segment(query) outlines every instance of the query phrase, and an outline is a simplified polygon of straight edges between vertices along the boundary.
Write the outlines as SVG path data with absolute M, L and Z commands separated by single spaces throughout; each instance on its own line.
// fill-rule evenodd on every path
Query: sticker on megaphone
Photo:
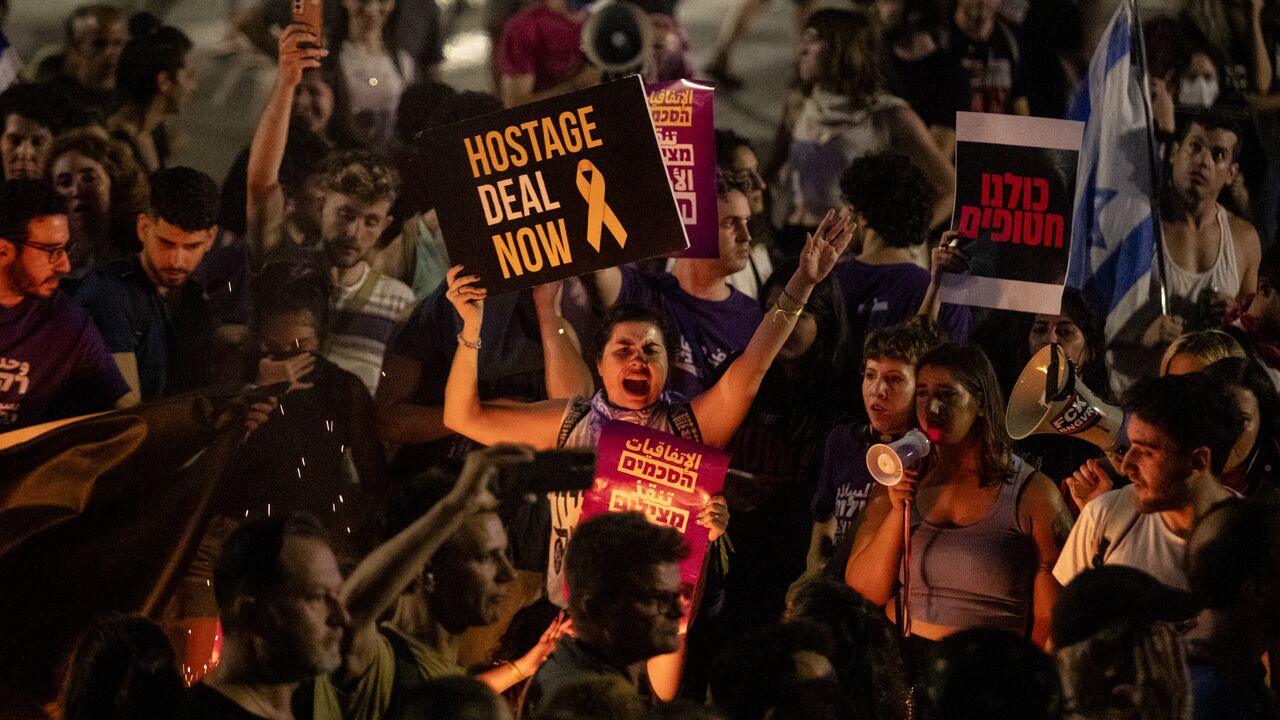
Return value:
M 918 429 L 912 429 L 897 441 L 873 445 L 868 451 L 866 460 L 869 473 L 879 483 L 886 486 L 896 485 L 903 479 L 904 471 L 916 468 L 931 451 L 931 444 L 927 436 Z

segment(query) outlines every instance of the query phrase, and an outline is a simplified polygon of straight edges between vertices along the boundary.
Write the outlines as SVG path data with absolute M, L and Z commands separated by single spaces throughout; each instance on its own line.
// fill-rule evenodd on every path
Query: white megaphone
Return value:
M 876 481 L 885 486 L 894 486 L 902 480 L 905 470 L 914 469 L 931 451 L 931 443 L 925 434 L 918 429 L 912 429 L 897 441 L 873 445 L 868 451 L 866 459 L 868 471 Z
M 1010 437 L 1018 441 L 1033 434 L 1052 434 L 1078 437 L 1110 453 L 1116 449 L 1124 418 L 1121 408 L 1104 402 L 1080 380 L 1076 369 L 1060 346 L 1055 343 L 1046 346 L 1037 352 L 1022 371 L 1011 393 L 1006 414 L 1006 428 Z

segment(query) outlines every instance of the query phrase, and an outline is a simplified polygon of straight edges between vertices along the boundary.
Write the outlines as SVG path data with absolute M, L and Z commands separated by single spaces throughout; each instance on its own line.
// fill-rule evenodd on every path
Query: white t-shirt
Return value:
M 1077 520 L 1053 570 L 1054 577 L 1064 586 L 1080 572 L 1092 566 L 1099 542 L 1104 537 L 1111 539 L 1105 554 L 1105 564 L 1129 566 L 1147 573 L 1164 584 L 1176 589 L 1189 590 L 1188 582 L 1184 568 L 1186 541 L 1171 531 L 1158 513 L 1141 514 L 1137 513 L 1135 492 L 1132 485 L 1106 493 L 1088 503 Z M 1123 531 L 1136 516 L 1137 520 L 1128 533 Z

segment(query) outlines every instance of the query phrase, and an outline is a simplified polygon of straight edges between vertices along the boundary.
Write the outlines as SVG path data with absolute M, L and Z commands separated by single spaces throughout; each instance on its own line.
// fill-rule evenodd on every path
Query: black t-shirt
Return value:
M 479 395 L 482 400 L 501 398 L 530 401 L 546 399 L 544 363 L 538 322 L 530 290 L 486 298 L 479 356 Z M 456 336 L 461 330 L 461 322 L 441 287 L 421 302 L 388 350 L 422 363 L 419 381 L 411 398 L 415 404 L 438 407 L 444 405 L 444 392 L 457 344 Z M 539 571 L 546 569 L 547 538 L 550 532 L 549 510 L 544 497 L 538 504 L 503 508 L 502 515 L 510 537 L 513 563 L 517 569 Z M 431 442 L 402 446 L 391 464 L 392 476 L 419 471 L 442 461 L 460 461 L 467 453 L 481 446 L 458 433 Z
M 970 110 L 970 80 L 955 55 L 939 50 L 921 59 L 909 61 L 903 60 L 890 50 L 890 92 L 907 101 L 926 126 L 955 127 L 955 112 Z
M 185 720 L 263 720 L 263 716 L 250 713 L 226 696 L 202 683 L 198 683 L 190 688 L 183 699 L 181 717 Z
M 230 463 L 214 504 L 218 512 L 230 518 L 264 518 L 272 514 L 305 511 L 317 516 L 326 527 L 338 556 L 362 557 L 375 543 L 385 481 L 381 452 L 375 436 L 372 398 L 359 378 L 317 355 L 313 372 L 301 379 L 313 387 L 291 391 L 281 401 L 282 412 L 275 412 L 246 439 Z
M 944 45 L 956 59 L 969 78 L 970 98 L 967 110 L 974 112 L 1006 114 L 1013 112 L 1013 100 L 1024 95 L 1020 51 L 1017 41 L 1011 29 L 998 19 L 990 37 L 985 41 L 973 39 L 964 34 L 953 21 L 944 38 Z
M 527 401 L 546 400 L 544 363 L 538 322 L 530 290 L 486 298 L 479 356 L 479 395 L 482 400 L 505 398 Z M 441 287 L 420 303 L 390 346 L 388 351 L 423 363 L 420 378 L 412 397 L 413 403 L 427 406 L 443 406 L 445 389 L 457 344 L 456 336 L 461 330 L 461 322 Z M 421 469 L 440 456 L 459 459 L 478 446 L 459 434 L 429 443 L 403 446 L 394 463 L 398 469 Z

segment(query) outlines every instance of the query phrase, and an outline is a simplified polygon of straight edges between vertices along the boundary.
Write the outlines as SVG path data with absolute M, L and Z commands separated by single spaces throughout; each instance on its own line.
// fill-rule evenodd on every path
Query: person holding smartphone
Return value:
M 305 264 L 274 263 L 264 267 L 256 282 L 253 336 L 257 351 L 250 380 L 262 387 L 288 383 L 288 389 L 262 425 L 250 435 L 232 463 L 228 484 L 219 505 L 228 518 L 259 517 L 296 510 L 310 512 L 322 519 L 340 556 L 358 559 L 379 540 L 371 518 L 379 517 L 387 486 L 385 461 L 376 433 L 372 398 L 358 377 L 318 355 L 330 306 L 331 285 L 322 269 Z

